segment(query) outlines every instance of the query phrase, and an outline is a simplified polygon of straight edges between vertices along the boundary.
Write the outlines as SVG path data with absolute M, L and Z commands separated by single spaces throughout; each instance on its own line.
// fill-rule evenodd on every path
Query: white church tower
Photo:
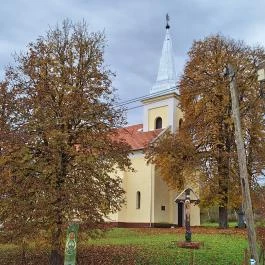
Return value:
M 172 42 L 170 34 L 169 17 L 167 14 L 166 18 L 166 22 L 167 20 L 165 39 L 163 45 L 157 77 L 155 84 L 151 87 L 150 92 L 150 96 L 141 101 L 144 105 L 144 111 L 143 130 L 144 132 L 162 128 L 170 128 L 171 131 L 174 132 L 178 129 L 180 124 L 182 120 L 182 114 L 179 108 L 178 109 L 179 98 L 177 86 L 177 82 L 173 49 Z

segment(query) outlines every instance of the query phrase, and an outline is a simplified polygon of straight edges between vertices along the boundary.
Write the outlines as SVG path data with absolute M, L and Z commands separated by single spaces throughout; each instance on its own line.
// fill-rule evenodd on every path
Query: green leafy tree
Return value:
M 262 170 L 265 166 L 265 151 L 264 97 L 261 97 L 262 91 L 261 87 L 257 80 L 257 66 L 265 57 L 263 48 L 252 48 L 240 42 L 218 35 L 208 37 L 201 41 L 195 41 L 188 54 L 189 58 L 180 82 L 180 106 L 185 115 L 181 130 L 175 135 L 170 135 L 164 138 L 149 150 L 148 156 L 150 160 L 159 165 L 159 161 L 164 161 L 164 168 L 170 167 L 176 169 L 173 173 L 162 171 L 165 181 L 185 184 L 193 169 L 193 175 L 199 176 L 200 182 L 202 205 L 207 206 L 217 205 L 219 209 L 219 227 L 227 227 L 227 213 L 228 207 L 238 208 L 241 204 L 241 192 L 233 123 L 229 87 L 229 80 L 222 75 L 223 70 L 228 62 L 234 65 L 236 72 L 237 85 L 239 90 L 242 122 L 244 134 L 249 176 L 252 188 L 255 184 L 258 176 L 263 174 Z M 169 151 L 163 153 L 161 149 Z
M 121 187 L 121 180 L 116 174 L 117 169 L 123 169 L 130 166 L 128 155 L 129 148 L 125 143 L 115 141 L 115 128 L 124 125 L 124 119 L 122 111 L 114 107 L 115 101 L 114 90 L 111 84 L 112 73 L 104 66 L 104 35 L 100 33 L 89 33 L 85 23 L 73 24 L 69 21 L 64 21 L 61 27 L 49 30 L 46 35 L 29 44 L 27 52 L 16 57 L 16 65 L 7 70 L 7 90 L 14 96 L 10 103 L 14 119 L 11 123 L 11 132 L 18 136 L 15 144 L 9 136 L 4 139 L 12 146 L 1 158 L 0 203 L 0 217 L 5 233 L 17 237 L 33 235 L 42 230 L 48 231 L 51 247 L 51 264 L 56 265 L 62 263 L 62 239 L 65 235 L 65 226 L 77 219 L 83 226 L 92 228 L 102 222 L 107 215 L 120 209 L 121 205 L 124 201 L 124 192 Z

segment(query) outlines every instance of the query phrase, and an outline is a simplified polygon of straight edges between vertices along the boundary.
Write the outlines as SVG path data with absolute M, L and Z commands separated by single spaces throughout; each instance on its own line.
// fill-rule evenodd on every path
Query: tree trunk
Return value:
M 55 213 L 56 219 L 55 223 L 55 227 L 52 231 L 52 238 L 51 240 L 52 248 L 50 256 L 50 264 L 53 265 L 63 265 L 63 257 L 61 253 L 61 247 L 62 225 L 62 195 L 61 190 L 64 180 L 66 167 L 65 164 L 65 155 L 63 151 L 61 151 L 60 154 L 59 167 L 59 171 L 57 176 L 56 189 L 57 197 Z
M 243 208 L 241 207 L 236 211 L 238 219 L 238 225 L 237 223 L 238 228 L 245 228 L 246 226 L 244 220 L 244 215 Z
M 63 257 L 60 250 L 61 250 L 60 245 L 61 229 L 59 228 L 57 228 L 57 230 L 52 232 L 52 247 L 50 255 L 50 265 L 63 265 Z
M 63 265 L 63 258 L 60 252 L 60 251 L 53 249 L 52 251 L 51 249 L 50 258 L 50 264 L 53 265 Z
M 22 250 L 21 248 L 22 253 L 21 258 L 21 265 L 26 265 L 26 245 L 23 239 L 22 246 Z
M 218 164 L 219 186 L 219 193 L 221 200 L 219 203 L 219 228 L 228 228 L 228 193 L 229 189 L 230 169 L 230 154 L 232 145 L 233 133 L 231 130 L 230 126 L 224 119 L 219 121 L 220 126 L 219 129 L 220 133 L 219 137 L 218 154 L 217 162 Z M 231 106 L 228 106 L 225 115 L 227 118 L 231 116 Z M 223 103 L 223 97 L 219 97 L 220 102 L 219 103 L 221 106 Z
M 219 158 L 219 165 L 218 169 L 220 178 L 219 181 L 219 194 L 221 198 L 221 200 L 219 203 L 219 228 L 228 228 L 228 174 L 229 176 L 228 170 L 229 172 L 228 165 L 229 161 L 226 160 L 228 159 L 224 159 L 223 156 Z
M 242 133 L 241 121 L 239 107 L 239 99 L 237 87 L 235 77 L 235 72 L 232 65 L 228 63 L 228 72 L 230 79 L 230 90 L 232 101 L 233 112 L 233 116 L 235 127 L 235 136 L 237 149 L 239 168 L 241 185 L 243 198 L 243 203 L 247 227 L 248 235 L 248 241 L 251 254 L 251 258 L 256 259 L 256 265 L 259 265 L 259 260 L 257 248 L 257 244 L 255 226 L 250 191 L 247 168 L 246 155 L 244 144 L 244 139 Z
M 230 169 L 230 158 L 228 154 L 230 153 L 230 147 L 231 149 L 229 135 L 227 124 L 223 123 L 221 129 L 226 137 L 220 139 L 221 144 L 223 141 L 224 145 L 225 146 L 220 146 L 219 153 L 218 162 L 219 184 L 219 193 L 221 197 L 221 200 L 219 206 L 219 228 L 228 228 L 228 197 Z M 225 150 L 222 149 L 225 148 Z
M 228 228 L 228 211 L 226 205 L 225 207 L 223 206 L 219 206 L 219 228 Z

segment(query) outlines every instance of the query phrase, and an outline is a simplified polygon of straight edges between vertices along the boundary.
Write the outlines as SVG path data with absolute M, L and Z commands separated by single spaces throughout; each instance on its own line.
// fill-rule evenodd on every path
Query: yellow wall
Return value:
M 118 213 L 112 214 L 109 217 L 106 221 L 133 223 L 154 223 L 158 224 L 160 223 L 177 224 L 178 220 L 178 216 L 177 203 L 175 203 L 175 199 L 179 193 L 177 190 L 170 189 L 162 179 L 158 170 L 154 170 L 154 165 L 147 165 L 143 153 L 139 152 L 131 158 L 132 165 L 135 170 L 134 172 L 119 172 L 119 175 L 122 179 L 122 187 L 125 191 L 126 204 L 122 206 L 122 208 Z M 199 207 L 192 204 L 191 207 L 191 226 L 200 225 L 200 211 Z M 140 209 L 136 209 L 136 195 L 137 191 L 141 191 L 141 205 Z M 190 182 L 191 186 L 194 190 L 196 192 L 198 188 L 198 184 L 194 186 L 194 183 Z M 161 211 L 161 206 L 165 206 L 165 211 Z
M 136 157 L 131 159 L 132 165 L 136 172 L 125 172 L 123 180 L 123 187 L 126 192 L 126 205 L 124 205 L 119 213 L 119 222 L 143 222 L 147 223 L 150 222 L 151 192 L 151 170 L 152 166 L 146 164 L 146 160 L 144 158 L 144 154 L 140 157 Z M 136 209 L 136 194 L 139 190 L 141 194 L 141 204 L 140 209 Z
M 178 224 L 178 211 L 177 209 L 178 205 L 175 201 L 175 199 L 179 193 L 177 190 L 170 189 L 167 185 L 162 179 L 160 175 L 159 170 L 156 170 L 155 176 L 154 191 L 154 223 L 161 223 Z M 191 226 L 200 226 L 200 210 L 198 206 L 191 203 Z M 165 207 L 165 211 L 161 211 L 161 207 L 163 204 Z M 185 213 L 183 210 L 183 226 L 184 224 Z M 197 188 L 198 190 L 198 183 Z
M 193 205 L 191 205 L 190 220 L 190 225 L 193 226 L 200 226 L 200 209 L 198 205 L 191 204 Z
M 170 204 L 169 197 L 169 190 L 167 185 L 166 184 L 162 179 L 159 174 L 159 172 L 157 169 L 155 175 L 154 194 L 154 222 L 157 223 L 169 223 Z M 161 210 L 161 206 L 165 206 L 165 210 Z
M 176 201 L 174 201 L 177 196 L 176 197 L 177 192 L 176 190 L 172 190 L 172 188 L 169 192 L 169 199 L 171 203 L 170 205 L 169 212 L 169 222 L 173 224 L 177 224 L 178 212 L 177 207 L 178 207 L 177 203 L 174 202 Z
M 109 175 L 113 178 L 120 177 L 118 178 L 122 179 L 122 188 L 126 191 L 124 184 L 124 174 L 125 176 L 126 172 L 121 171 L 117 169 L 116 168 L 116 172 Z M 112 213 L 107 216 L 109 217 L 104 218 L 106 222 L 118 222 L 119 220 L 119 218 L 120 212 L 115 212 L 117 213 Z
M 154 130 L 155 128 L 155 122 L 157 117 L 161 117 L 162 119 L 162 128 L 166 128 L 168 125 L 168 106 L 164 106 L 160 107 L 154 108 L 148 110 L 148 130 Z

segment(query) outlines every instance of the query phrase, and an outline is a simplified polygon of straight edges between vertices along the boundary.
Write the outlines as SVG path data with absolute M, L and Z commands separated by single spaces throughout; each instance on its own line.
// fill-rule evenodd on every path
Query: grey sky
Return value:
M 171 33 L 175 55 L 177 75 L 181 75 L 187 55 L 186 55 L 194 40 L 200 39 L 210 34 L 218 33 L 242 40 L 251 45 L 259 44 L 265 47 L 265 0 L 224 0 L 220 1 L 208 0 L 98 0 L 12 0 L 7 1 L 1 0 L 0 31 L 0 76 L 3 75 L 4 67 L 12 61 L 11 53 L 22 51 L 30 41 L 34 41 L 39 35 L 43 35 L 49 27 L 61 22 L 65 18 L 69 18 L 75 22 L 84 19 L 88 22 L 91 31 L 105 30 L 108 43 L 106 50 L 106 62 L 117 75 L 114 81 L 114 85 L 118 90 L 119 97 L 123 100 L 141 96 L 147 95 L 156 78 L 165 31 L 165 15 L 168 11 L 170 17 Z M 141 108 L 127 112 L 129 124 L 142 122 Z

